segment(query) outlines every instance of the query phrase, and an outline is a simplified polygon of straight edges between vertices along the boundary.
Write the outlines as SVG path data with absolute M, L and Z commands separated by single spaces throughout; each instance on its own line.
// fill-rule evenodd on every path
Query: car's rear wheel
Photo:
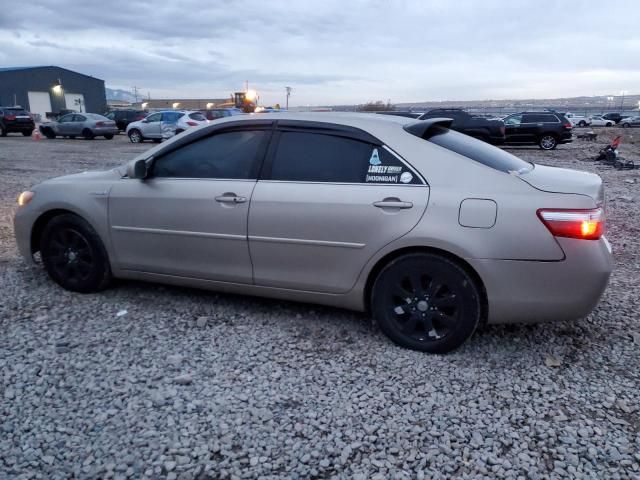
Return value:
M 94 135 L 92 131 L 89 129 L 87 128 L 82 131 L 82 136 L 87 140 L 92 140 L 94 139 Z
M 66 289 L 82 293 L 86 293 L 99 291 L 107 287 L 111 278 L 111 273 L 107 253 L 101 240 L 93 228 L 83 219 L 73 214 L 63 214 L 50 220 L 43 230 L 40 247 L 42 261 L 49 276 L 57 283 Z
M 0 137 L 6 137 L 7 135 L 7 131 L 5 127 L 1 125 L 0 126 Z
M 583 120 L 579 122 L 578 125 L 580 127 L 586 127 L 587 123 L 586 125 L 586 122 Z
M 545 134 L 540 137 L 539 142 L 538 142 L 541 149 L 546 150 L 551 150 L 556 148 L 557 144 L 557 140 L 555 136 L 550 134 Z
M 628 123 L 623 123 L 622 126 L 624 128 L 629 128 L 630 126 L 630 124 Z
M 144 138 L 139 130 L 135 129 L 131 129 L 128 134 L 129 138 L 132 143 L 142 143 L 144 140 Z
M 31 136 L 33 132 L 33 130 L 29 130 L 27 131 L 22 131 L 22 135 L 26 137 Z
M 110 140 L 114 138 L 114 135 L 112 134 L 105 134 L 104 137 L 105 139 Z
M 416 253 L 402 256 L 392 261 L 381 270 L 373 286 L 371 300 L 371 307 L 374 318 L 384 333 L 397 344 L 412 349 L 432 353 L 444 353 L 454 350 L 467 340 L 473 334 L 479 323 L 482 311 L 480 291 L 474 280 L 460 265 L 440 255 L 423 253 Z

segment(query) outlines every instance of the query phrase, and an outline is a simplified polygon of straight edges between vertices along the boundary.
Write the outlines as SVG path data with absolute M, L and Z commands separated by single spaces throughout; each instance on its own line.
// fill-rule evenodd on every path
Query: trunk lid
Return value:
M 520 175 L 519 178 L 533 187 L 539 190 L 551 193 L 572 194 L 577 194 L 589 196 L 595 201 L 597 205 L 601 204 L 604 199 L 604 193 L 602 179 L 597 175 L 592 173 L 564 168 L 545 166 L 535 164 L 533 169 Z

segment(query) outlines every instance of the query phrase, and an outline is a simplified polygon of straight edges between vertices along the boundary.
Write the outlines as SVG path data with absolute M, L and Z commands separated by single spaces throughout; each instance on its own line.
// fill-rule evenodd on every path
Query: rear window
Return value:
M 483 164 L 494 169 L 507 173 L 516 173 L 520 174 L 528 172 L 533 168 L 531 164 L 503 150 L 455 131 L 443 128 L 439 128 L 437 133 L 429 138 L 428 141 Z
M 6 108 L 4 109 L 5 115 L 13 115 L 28 116 L 29 114 L 26 110 L 17 108 Z

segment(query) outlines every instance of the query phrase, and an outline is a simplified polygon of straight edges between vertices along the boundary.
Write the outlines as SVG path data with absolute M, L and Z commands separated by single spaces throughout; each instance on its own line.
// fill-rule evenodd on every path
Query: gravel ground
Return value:
M 510 150 L 534 162 L 595 171 L 603 177 L 608 191 L 609 235 L 617 264 L 609 287 L 596 311 L 578 322 L 525 326 L 485 327 L 457 352 L 444 356 L 427 355 L 395 347 L 373 328 L 365 315 L 334 309 L 124 281 L 102 294 L 80 295 L 61 290 L 38 268 L 29 267 L 18 257 L 10 221 L 18 192 L 51 176 L 117 165 L 151 145 L 131 145 L 123 135 L 111 141 L 60 140 L 35 142 L 27 138 L 0 137 L 0 478 L 200 478 L 351 478 L 356 479 L 453 478 L 640 478 L 640 327 L 639 323 L 640 171 L 618 171 L 581 161 L 594 155 L 603 143 L 577 142 L 548 153 L 531 146 Z M 640 164 L 640 145 L 628 137 L 620 150 Z M 601 129 L 601 139 L 610 139 L 614 129 Z

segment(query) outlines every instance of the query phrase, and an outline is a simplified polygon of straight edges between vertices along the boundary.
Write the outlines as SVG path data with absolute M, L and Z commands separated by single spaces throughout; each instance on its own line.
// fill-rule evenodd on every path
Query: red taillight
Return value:
M 105 122 L 101 121 L 97 121 L 99 122 L 96 122 L 96 127 L 101 127 L 105 125 Z
M 563 125 L 565 129 L 569 130 L 573 128 L 572 124 L 569 122 Z
M 563 209 L 538 209 L 537 214 L 541 220 L 554 236 L 582 239 L 593 240 L 599 239 L 604 233 L 605 221 L 604 209 L 600 208 L 583 210 Z
M 185 122 L 190 126 L 197 126 L 198 124 L 197 122 L 189 121 Z
M 3 118 L 5 118 L 5 120 L 7 120 L 11 121 L 16 120 L 16 116 L 14 115 L 7 115 Z

